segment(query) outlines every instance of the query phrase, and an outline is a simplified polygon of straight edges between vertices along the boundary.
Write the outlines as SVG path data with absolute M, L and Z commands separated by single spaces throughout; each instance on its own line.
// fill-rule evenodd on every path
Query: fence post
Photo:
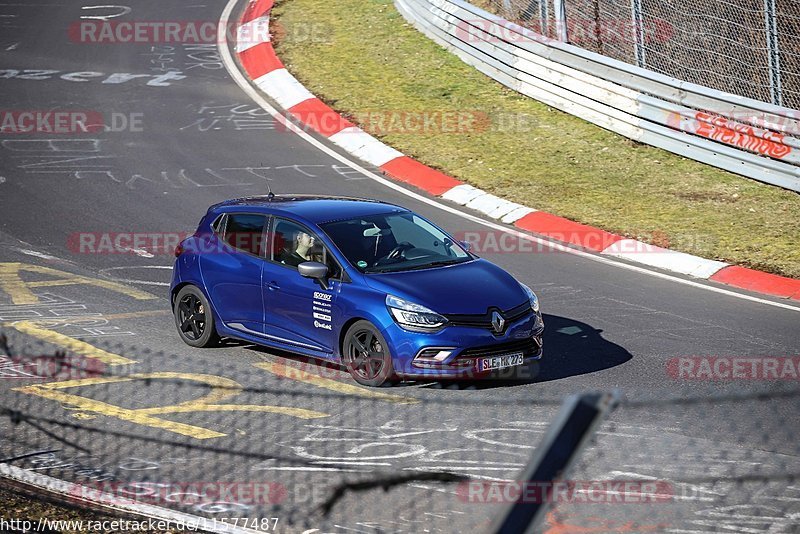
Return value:
M 538 5 L 539 3 L 540 29 L 540 33 L 544 36 L 548 36 L 548 23 L 549 25 L 548 16 L 548 6 L 549 0 L 539 0 Z
M 525 502 L 521 497 L 518 502 L 512 503 L 496 517 L 489 531 L 499 534 L 516 534 L 522 532 L 532 533 L 541 532 L 541 522 L 544 518 L 552 495 L 553 483 L 566 479 L 574 462 L 593 436 L 597 427 L 619 404 L 620 394 L 616 391 L 608 393 L 589 393 L 567 397 L 539 445 L 535 450 L 520 479 L 521 484 L 530 483 L 544 490 L 536 493 L 541 497 L 537 502 Z
M 777 24 L 776 0 L 764 0 L 766 39 L 768 54 L 770 85 L 770 93 L 771 103 L 775 105 L 782 106 L 781 69 L 780 62 L 780 48 Z
M 503 14 L 505 18 L 513 18 L 513 14 L 512 9 L 513 9 L 513 5 L 511 0 L 503 0 L 502 5 L 503 3 Z
M 642 0 L 631 0 L 632 19 L 635 43 L 634 48 L 635 59 L 637 67 L 645 68 L 646 63 L 645 52 L 645 28 L 642 4 Z
M 556 39 L 562 42 L 568 42 L 567 20 L 566 11 L 565 0 L 554 0 L 554 15 L 556 27 L 555 31 Z

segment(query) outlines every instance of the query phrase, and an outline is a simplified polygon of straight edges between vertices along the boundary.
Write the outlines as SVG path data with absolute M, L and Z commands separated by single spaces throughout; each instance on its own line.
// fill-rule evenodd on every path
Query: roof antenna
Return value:
M 265 179 L 268 190 L 268 194 L 267 197 L 268 201 L 272 201 L 273 200 L 275 196 L 273 192 L 272 193 L 271 188 L 269 184 L 269 180 L 266 176 Z M 260 162 L 260 167 L 264 168 L 263 167 L 263 162 Z

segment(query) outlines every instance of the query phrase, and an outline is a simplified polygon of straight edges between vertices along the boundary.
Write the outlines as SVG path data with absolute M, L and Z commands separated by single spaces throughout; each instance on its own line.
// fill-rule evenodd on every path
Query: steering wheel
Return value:
M 410 242 L 403 241 L 393 248 L 386 257 L 386 259 L 393 260 L 398 259 L 403 257 L 403 252 L 414 247 Z

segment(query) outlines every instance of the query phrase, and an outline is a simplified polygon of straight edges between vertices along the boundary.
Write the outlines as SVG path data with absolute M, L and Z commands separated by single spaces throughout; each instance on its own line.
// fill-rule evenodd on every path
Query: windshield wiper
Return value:
M 367 268 L 363 271 L 365 274 L 378 273 L 384 273 L 396 271 L 398 269 L 386 268 L 376 268 L 372 267 L 374 268 Z
M 449 260 L 441 260 L 428 263 L 408 268 L 407 270 L 415 270 L 435 267 L 451 265 L 465 262 L 461 259 L 451 259 Z
M 435 267 L 451 265 L 461 263 L 468 261 L 468 258 L 441 260 L 414 266 L 398 268 L 396 265 L 384 268 L 368 268 L 363 271 L 365 274 L 395 272 L 403 272 L 430 268 Z

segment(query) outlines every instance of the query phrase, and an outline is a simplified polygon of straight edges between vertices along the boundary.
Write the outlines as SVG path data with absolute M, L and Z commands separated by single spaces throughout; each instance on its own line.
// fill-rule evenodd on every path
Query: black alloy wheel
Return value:
M 214 324 L 213 314 L 207 300 L 201 291 L 194 286 L 188 285 L 181 289 L 175 299 L 174 312 L 176 326 L 183 341 L 192 347 L 207 347 L 215 345 L 219 340 Z
M 343 351 L 344 362 L 348 371 L 358 383 L 368 386 L 377 387 L 382 385 L 391 379 L 394 375 L 392 360 L 386 341 L 377 329 L 368 321 L 362 320 L 353 324 L 348 330 L 345 336 Z

